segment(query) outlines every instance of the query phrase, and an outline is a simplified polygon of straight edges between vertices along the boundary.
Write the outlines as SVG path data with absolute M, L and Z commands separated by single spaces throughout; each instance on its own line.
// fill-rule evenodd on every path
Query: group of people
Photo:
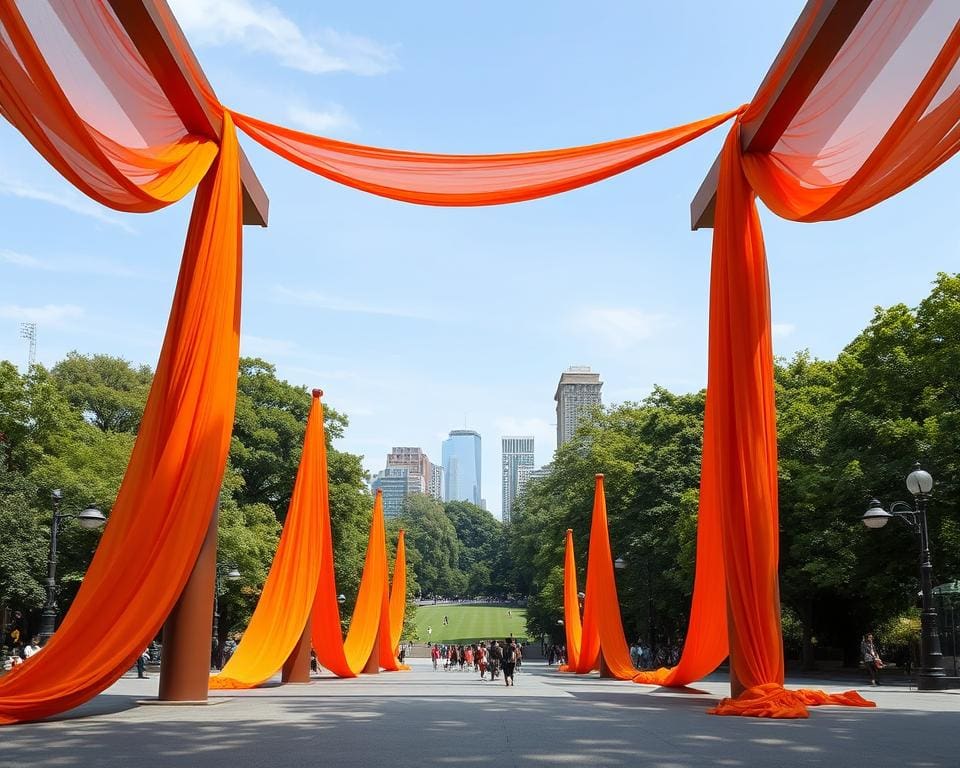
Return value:
M 515 672 L 522 666 L 523 650 L 522 644 L 513 638 L 507 638 L 501 643 L 495 640 L 464 645 L 443 645 L 435 643 L 431 648 L 431 657 L 434 670 L 442 669 L 446 670 L 473 671 L 479 673 L 480 679 L 485 680 L 488 671 L 492 680 L 497 680 L 502 675 L 506 687 L 514 685 Z
M 545 654 L 548 666 L 555 664 L 561 665 L 567 663 L 566 654 L 566 647 L 562 644 L 553 644 L 545 649 Z
M 641 638 L 631 645 L 629 650 L 631 661 L 636 669 L 652 669 L 675 666 L 679 661 L 681 653 L 682 643 L 664 645 L 654 648 L 650 645 L 645 644 Z

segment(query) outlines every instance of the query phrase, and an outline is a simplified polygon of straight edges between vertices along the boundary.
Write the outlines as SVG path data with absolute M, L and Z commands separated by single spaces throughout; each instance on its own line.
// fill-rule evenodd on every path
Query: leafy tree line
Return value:
M 906 527 L 893 524 L 880 531 L 866 529 L 859 519 L 873 496 L 887 503 L 909 497 L 903 481 L 917 460 L 936 478 L 929 514 L 936 584 L 960 577 L 960 289 L 960 274 L 939 274 L 929 295 L 914 309 L 901 304 L 876 310 L 871 323 L 833 360 L 818 360 L 803 352 L 776 364 L 776 386 L 778 421 L 781 596 L 788 653 L 812 665 L 817 647 L 831 648 L 854 663 L 862 633 L 889 627 L 889 642 L 898 642 L 916 609 L 918 545 Z M 595 472 L 605 473 L 610 531 L 614 554 L 627 562 L 617 579 L 627 635 L 662 643 L 678 641 L 685 631 L 693 581 L 704 393 L 677 395 L 657 387 L 642 403 L 627 403 L 602 410 L 557 452 L 550 475 L 530 485 L 519 502 L 509 531 L 510 557 L 519 589 L 530 594 L 529 619 L 534 633 L 555 634 L 562 609 L 562 565 L 565 528 L 574 528 L 579 566 L 585 566 Z
M 39 364 L 23 375 L 9 361 L 0 361 L 0 532 L 0 607 L 21 610 L 34 630 L 45 596 L 44 586 L 51 515 L 50 490 L 62 488 L 64 513 L 95 505 L 109 516 L 134 443 L 153 374 L 147 366 L 136 367 L 117 357 L 72 353 L 48 370 Z M 241 571 L 239 582 L 228 583 L 220 600 L 221 636 L 246 626 L 273 558 L 295 479 L 311 397 L 307 390 L 278 379 L 274 367 L 261 359 L 244 358 L 240 364 L 236 414 L 230 453 L 219 501 L 219 562 Z M 339 590 L 347 596 L 349 611 L 358 586 L 372 506 L 359 457 L 333 448 L 330 441 L 342 435 L 348 419 L 331 407 L 325 405 L 331 509 Z M 60 532 L 58 574 L 60 615 L 66 612 L 101 535 L 65 520 Z

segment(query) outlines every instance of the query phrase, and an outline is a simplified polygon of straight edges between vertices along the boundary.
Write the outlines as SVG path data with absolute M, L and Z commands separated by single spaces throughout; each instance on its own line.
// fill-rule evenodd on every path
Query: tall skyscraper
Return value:
M 385 469 L 375 474 L 371 482 L 371 488 L 374 493 L 379 489 L 383 495 L 383 507 L 385 517 L 398 517 L 402 512 L 405 498 L 410 494 L 421 492 L 422 479 L 416 474 L 403 467 L 386 467 Z
M 561 375 L 555 396 L 557 412 L 557 449 L 572 438 L 580 422 L 592 407 L 601 405 L 601 392 L 602 384 L 599 373 L 592 372 L 589 366 L 571 366 Z
M 386 467 L 391 468 L 405 468 L 414 476 L 419 485 L 417 492 L 424 493 L 428 492 L 428 486 L 431 473 L 431 463 L 420 447 L 393 447 L 391 451 L 387 456 Z
M 463 500 L 481 506 L 481 436 L 474 430 L 452 430 L 442 445 L 442 460 L 444 472 L 444 501 Z
M 427 493 L 432 497 L 440 501 L 444 501 L 444 483 L 443 481 L 444 473 L 442 465 L 431 464 L 431 470 Z
M 502 448 L 502 499 L 501 516 L 504 523 L 510 522 L 512 515 L 514 502 L 519 492 L 521 471 L 528 471 L 534 468 L 534 436 L 506 436 L 501 438 Z
M 531 481 L 544 479 L 548 477 L 553 467 L 552 463 L 540 468 L 534 468 L 534 466 L 519 466 L 517 476 L 517 490 L 516 495 L 519 496 L 523 493 L 527 486 Z

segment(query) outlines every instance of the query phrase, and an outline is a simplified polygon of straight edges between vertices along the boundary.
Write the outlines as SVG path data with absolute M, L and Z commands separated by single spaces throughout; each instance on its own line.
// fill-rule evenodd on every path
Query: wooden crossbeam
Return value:
M 222 120 L 206 100 L 192 73 L 196 73 L 201 80 L 201 86 L 213 92 L 166 0 L 108 0 L 115 14 L 136 47 L 185 126 L 191 132 L 201 135 L 221 137 Z M 243 191 L 243 223 L 250 225 L 267 226 L 269 199 L 241 147 L 240 152 L 241 176 Z
M 773 148 L 874 0 L 808 0 L 803 10 L 758 90 L 758 95 L 771 86 L 775 89 L 764 110 L 741 125 L 741 140 L 744 151 L 765 152 Z M 720 161 L 718 156 L 691 203 L 691 226 L 693 230 L 713 227 Z

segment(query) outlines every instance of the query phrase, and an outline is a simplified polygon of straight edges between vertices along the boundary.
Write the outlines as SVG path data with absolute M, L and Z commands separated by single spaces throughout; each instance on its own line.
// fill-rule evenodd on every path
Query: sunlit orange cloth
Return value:
M 0 87 L 0 111 L 64 177 L 91 198 L 114 209 L 131 212 L 149 212 L 179 200 L 200 182 L 217 153 L 216 141 L 189 133 L 121 27 L 102 2 L 68 4 L 22 3 L 18 6 L 13 0 L 0 0 Z
M 127 671 L 156 634 L 179 595 L 195 563 L 218 496 L 233 425 L 239 352 L 241 217 L 239 162 L 235 134 L 228 122 L 219 158 L 198 190 L 186 240 L 180 274 L 162 350 L 131 459 L 97 551 L 66 617 L 43 651 L 0 680 L 0 723 L 39 719 L 77 706 L 108 687 Z
M 876 707 L 875 703 L 867 700 L 854 690 L 836 694 L 827 694 L 823 691 L 806 689 L 788 690 L 775 682 L 748 689 L 736 699 L 728 698 L 722 699 L 718 706 L 708 711 L 710 714 L 761 717 L 780 719 L 801 718 L 809 717 L 808 706 L 837 705 L 860 707 Z
M 390 643 L 389 594 L 382 494 L 379 490 L 376 495 L 364 567 L 355 607 L 346 639 L 342 636 L 336 587 L 328 503 L 321 504 L 324 513 L 323 546 L 319 582 L 312 613 L 312 643 L 319 663 L 335 675 L 341 677 L 355 677 L 366 665 L 377 641 Z M 386 638 L 381 639 L 385 629 Z
M 595 479 L 595 496 L 590 535 L 580 655 L 575 671 L 582 674 L 595 669 L 601 652 L 608 671 L 616 678 L 630 681 L 637 672 L 631 661 L 621 621 L 620 607 L 615 580 L 613 560 L 610 545 L 604 488 L 603 475 L 599 473 Z M 594 642 L 597 646 L 594 652 Z
M 439 206 L 476 206 L 512 203 L 548 196 L 596 182 L 635 167 L 682 145 L 730 119 L 737 111 L 731 111 L 696 122 L 631 138 L 591 145 L 535 152 L 481 155 L 432 154 L 357 145 L 299 132 L 238 113 L 233 115 L 238 127 L 265 147 L 306 169 L 332 180 L 371 193 L 406 202 Z
M 214 689 L 252 688 L 266 681 L 280 669 L 298 642 L 310 617 L 319 578 L 322 543 L 321 497 L 328 481 L 321 390 L 314 390 L 304 438 L 303 450 L 281 538 L 267 579 L 253 615 L 234 654 L 218 675 L 211 677 L 209 685 Z
M 392 580 L 390 585 L 389 608 L 389 618 L 390 634 L 389 643 L 380 647 L 380 664 L 386 671 L 410 670 L 409 665 L 401 664 L 397 658 L 403 627 L 406 605 L 406 576 L 405 531 L 400 529 L 398 536 Z
M 560 671 L 576 671 L 581 654 L 580 650 L 582 645 L 583 629 L 580 612 L 579 594 L 572 529 L 567 529 L 565 545 L 564 574 L 564 625 L 566 641 L 566 654 L 567 662 L 559 667 Z M 599 636 L 595 644 L 599 647 Z

